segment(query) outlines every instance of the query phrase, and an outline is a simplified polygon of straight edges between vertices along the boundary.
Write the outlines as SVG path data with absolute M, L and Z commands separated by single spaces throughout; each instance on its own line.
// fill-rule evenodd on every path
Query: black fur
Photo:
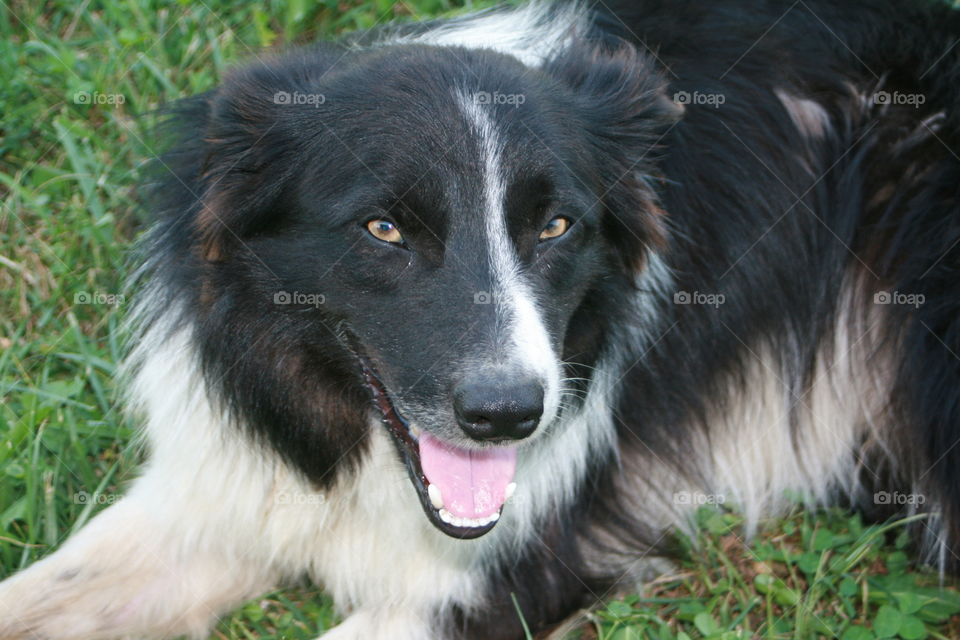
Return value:
M 717 439 L 706 417 L 745 373 L 757 349 L 767 349 L 799 412 L 839 322 L 873 319 L 875 293 L 893 291 L 924 296 L 921 306 L 885 305 L 881 331 L 866 338 L 873 353 L 896 355 L 886 414 L 897 459 L 878 447 L 865 450 L 864 491 L 918 489 L 940 506 L 946 564 L 953 565 L 960 529 L 960 157 L 960 25 L 958 14 L 941 2 L 644 0 L 597 3 L 589 35 L 536 71 L 498 53 L 408 45 L 352 52 L 327 44 L 237 72 L 218 90 L 187 102 L 174 114 L 180 138 L 164 161 L 174 172 L 155 187 L 159 220 L 147 261 L 163 293 L 194 328 L 208 384 L 234 415 L 318 485 L 328 487 L 362 459 L 371 410 L 354 345 L 360 345 L 394 389 L 400 407 L 442 434 L 449 420 L 443 402 L 457 373 L 493 349 L 495 317 L 466 301 L 490 284 L 489 266 L 469 245 L 482 228 L 475 215 L 477 141 L 462 136 L 451 88 L 525 94 L 524 108 L 495 107 L 496 122 L 507 132 L 510 229 L 567 370 L 584 391 L 600 356 L 616 352 L 623 327 L 634 325 L 654 338 L 640 360 L 624 365 L 615 415 L 621 461 L 652 452 L 683 476 L 698 477 L 683 443 L 696 428 Z M 659 538 L 640 515 L 624 514 L 615 487 L 620 468 L 611 459 L 598 461 L 573 504 L 539 529 L 542 538 L 517 557 L 490 568 L 489 600 L 482 615 L 457 612 L 451 630 L 465 638 L 518 638 L 512 594 L 532 626 L 545 629 L 614 586 L 620 576 L 586 562 L 598 548 L 630 558 L 648 550 Z M 630 309 L 638 274 L 649 267 L 652 251 L 673 271 L 675 291 L 721 293 L 726 302 L 716 308 L 657 301 L 647 310 Z M 417 258 L 378 245 L 358 231 L 365 210 L 395 217 L 418 249 Z M 820 136 L 798 128 L 775 90 L 815 100 L 829 116 Z M 559 211 L 575 219 L 577 233 L 546 249 L 522 239 Z M 323 106 L 279 107 L 272 99 L 278 91 L 325 95 Z M 273 305 L 281 290 L 323 294 L 323 305 Z M 925 96 L 921 106 L 872 103 L 879 91 Z M 672 99 L 681 94 L 722 94 L 723 105 L 676 105 Z M 890 512 L 838 486 L 835 494 L 878 517 Z
M 452 57 L 420 46 L 368 53 L 327 73 L 327 62 L 341 53 L 323 46 L 265 68 L 259 65 L 232 75 L 219 90 L 183 104 L 175 114 L 183 142 L 165 157 L 162 169 L 174 168 L 155 188 L 162 218 L 149 246 L 149 264 L 158 271 L 164 295 L 193 323 L 208 382 L 231 410 L 319 485 L 327 485 L 364 450 L 368 398 L 350 342 L 364 345 L 393 386 L 403 389 L 409 414 L 449 390 L 448 378 L 467 360 L 484 357 L 485 339 L 451 352 L 459 337 L 474 331 L 492 338 L 495 319 L 484 307 L 466 304 L 455 315 L 450 300 L 465 301 L 490 288 L 482 247 L 453 246 L 482 232 L 477 219 L 443 217 L 452 209 L 479 198 L 468 183 L 459 203 L 442 193 L 452 171 L 475 172 L 476 152 L 452 101 L 451 87 L 488 87 L 525 93 L 527 109 L 500 108 L 503 118 L 523 140 L 526 156 L 507 158 L 518 179 L 508 196 L 519 217 L 533 210 L 535 219 L 517 222 L 517 233 L 543 224 L 541 206 L 555 214 L 566 206 L 577 219 L 579 260 L 571 261 L 571 248 L 524 249 L 523 258 L 549 269 L 552 305 L 547 312 L 573 374 L 590 366 L 599 348 L 601 319 L 617 314 L 611 278 L 629 292 L 629 274 L 643 262 L 644 244 L 660 242 L 661 224 L 647 204 L 654 196 L 621 174 L 644 167 L 642 156 L 677 109 L 658 90 L 660 79 L 631 48 L 602 56 L 589 47 L 556 61 L 547 73 L 532 75 L 504 55 L 463 51 Z M 447 260 L 456 267 L 417 291 L 399 287 L 394 278 L 410 254 L 384 248 L 358 230 L 365 212 L 378 211 L 404 221 L 405 234 L 415 240 L 427 274 Z M 324 94 L 324 109 L 274 104 L 278 91 Z M 325 296 L 321 306 L 273 304 L 277 292 L 309 292 Z M 444 339 L 424 346 L 419 337 L 435 323 L 423 309 L 434 305 L 445 318 Z M 423 164 L 407 162 L 418 155 L 442 159 L 423 176 Z M 422 323 L 387 324 L 393 317 L 420 312 Z M 359 309 L 357 294 L 379 287 L 381 293 Z M 448 407 L 432 407 L 423 420 L 436 422 Z M 634 136 L 634 145 L 617 146 L 616 134 Z M 353 143 L 369 137 L 374 130 L 380 142 L 367 146 Z M 450 373 L 424 375 L 430 365 Z M 544 139 L 565 141 L 547 151 Z M 577 326 L 565 329 L 576 310 Z M 378 331 L 390 342 L 376 345 Z M 604 241 L 585 244 L 597 233 Z M 464 230 L 448 228 L 461 219 Z
M 778 374 L 791 389 L 797 408 L 844 308 L 840 288 L 854 279 L 859 314 L 872 305 L 875 293 L 894 291 L 925 296 L 922 306 L 890 305 L 883 335 L 871 345 L 873 350 L 896 349 L 898 366 L 887 410 L 895 430 L 894 455 L 871 449 L 863 476 L 865 494 L 837 498 L 851 501 L 873 517 L 888 517 L 897 511 L 872 503 L 873 491 L 920 491 L 943 508 L 942 518 L 917 526 L 917 536 L 933 543 L 931 560 L 956 569 L 960 526 L 960 236 L 960 116 L 960 54 L 953 46 L 960 35 L 960 15 L 942 3 L 825 3 L 751 2 L 645 2 L 599 4 L 596 20 L 602 39 L 623 38 L 654 54 L 667 71 L 670 92 L 723 93 L 723 108 L 691 107 L 663 139 L 659 196 L 670 226 L 669 264 L 677 275 L 676 290 L 723 293 L 726 302 L 717 309 L 669 304 L 658 311 L 657 342 L 625 375 L 618 417 L 621 458 L 628 460 L 653 452 L 683 475 L 697 477 L 676 425 L 698 425 L 709 434 L 708 407 L 728 391 L 723 385 L 755 357 L 743 345 L 768 345 L 780 358 Z M 509 576 L 491 590 L 496 593 L 514 589 L 537 621 L 552 602 L 555 622 L 568 612 L 571 591 L 582 594 L 581 605 L 591 605 L 616 582 L 617 574 L 599 576 L 583 566 L 582 551 L 556 541 L 555 556 L 541 559 L 520 587 Z M 567 517 L 623 542 L 611 551 L 633 550 L 627 563 L 659 540 L 642 519 L 626 516 L 611 481 L 619 467 L 607 466 Z M 814 97 L 830 112 L 832 129 L 822 140 L 811 141 L 800 133 L 772 91 L 775 87 Z M 922 107 L 863 104 L 878 91 L 925 95 Z M 557 560 L 576 571 L 582 582 L 550 578 Z M 947 114 L 923 126 L 919 123 L 939 113 Z

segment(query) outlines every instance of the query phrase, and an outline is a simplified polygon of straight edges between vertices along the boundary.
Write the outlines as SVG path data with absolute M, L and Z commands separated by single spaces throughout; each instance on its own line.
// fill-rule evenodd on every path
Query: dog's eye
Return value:
M 393 244 L 403 244 L 403 237 L 396 225 L 388 220 L 380 219 L 375 219 L 370 221 L 366 224 L 366 228 L 371 235 L 381 241 Z
M 539 240 L 542 241 L 557 238 L 565 234 L 570 229 L 570 220 L 562 216 L 557 216 L 548 222 L 539 235 Z

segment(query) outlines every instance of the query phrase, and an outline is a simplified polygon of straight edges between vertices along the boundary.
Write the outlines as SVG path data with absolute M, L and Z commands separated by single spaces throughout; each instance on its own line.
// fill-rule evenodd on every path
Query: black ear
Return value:
M 289 159 L 298 149 L 298 141 L 293 131 L 294 114 L 289 100 L 285 99 L 293 90 L 281 75 L 271 74 L 264 69 L 252 69 L 235 73 L 226 80 L 220 89 L 208 96 L 207 120 L 203 132 L 203 154 L 198 177 L 201 205 L 194 218 L 194 229 L 200 255 L 209 262 L 226 260 L 245 237 L 266 224 L 278 209 L 278 204 L 296 164 Z
M 342 58 L 343 51 L 333 45 L 317 45 L 295 56 L 255 63 L 230 73 L 219 88 L 203 97 L 202 122 L 181 123 L 186 130 L 193 131 L 199 140 L 183 140 L 180 144 L 194 159 L 186 163 L 196 171 L 184 181 L 202 203 L 193 216 L 193 236 L 200 256 L 209 261 L 225 261 L 241 244 L 243 238 L 272 223 L 284 209 L 284 198 L 289 197 L 291 179 L 303 169 L 298 159 L 311 141 L 304 125 L 324 116 L 326 97 L 323 91 L 325 77 Z
M 666 82 L 653 60 L 626 43 L 615 48 L 587 43 L 573 45 L 544 68 L 572 90 L 593 151 L 600 198 L 605 210 L 605 229 L 628 269 L 637 270 L 643 266 L 648 248 L 665 242 L 665 226 L 654 185 L 658 178 L 657 161 L 669 131 L 682 117 L 684 108 L 669 99 Z

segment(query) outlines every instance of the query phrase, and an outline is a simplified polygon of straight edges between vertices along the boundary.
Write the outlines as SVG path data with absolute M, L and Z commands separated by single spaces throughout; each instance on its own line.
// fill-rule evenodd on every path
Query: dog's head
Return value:
M 431 522 L 451 536 L 474 537 L 492 528 L 510 492 L 518 451 L 558 426 L 563 411 L 576 411 L 613 319 L 622 315 L 625 296 L 663 232 L 651 185 L 653 147 L 677 114 L 646 60 L 631 49 L 605 50 L 580 44 L 535 69 L 497 52 L 403 44 L 355 52 L 323 47 L 235 72 L 218 90 L 184 106 L 179 120 L 189 135 L 165 159 L 176 175 L 163 181 L 165 204 L 158 261 L 170 288 L 186 299 L 208 381 L 237 415 L 319 485 L 331 484 L 339 468 L 359 459 L 374 410 L 391 433 Z

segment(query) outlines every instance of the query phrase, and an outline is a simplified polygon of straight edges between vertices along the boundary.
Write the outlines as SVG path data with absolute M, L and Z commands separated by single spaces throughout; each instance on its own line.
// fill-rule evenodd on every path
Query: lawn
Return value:
M 263 50 L 399 20 L 407 20 L 464 10 L 458 0 L 267 2 L 240 4 L 218 0 L 169 2 L 148 0 L 27 2 L 0 0 L 0 113 L 0 194 L 0 399 L 0 578 L 47 554 L 123 490 L 143 453 L 130 444 L 133 427 L 117 411 L 114 376 L 121 351 L 120 323 L 136 292 L 123 289 L 130 245 L 144 227 L 134 203 L 135 187 L 144 161 L 152 156 L 151 113 L 163 103 L 213 87 L 226 68 Z M 735 513 L 702 510 L 697 540 L 678 540 L 682 558 L 675 571 L 639 593 L 600 605 L 571 637 L 614 639 L 777 638 L 960 638 L 960 595 L 949 585 L 941 590 L 936 573 L 910 565 L 904 523 L 866 524 L 845 512 L 809 513 L 799 509 L 791 516 L 768 524 L 761 536 L 745 544 Z M 311 639 L 335 622 L 331 607 L 317 588 L 305 586 L 260 597 L 221 621 L 213 638 Z

